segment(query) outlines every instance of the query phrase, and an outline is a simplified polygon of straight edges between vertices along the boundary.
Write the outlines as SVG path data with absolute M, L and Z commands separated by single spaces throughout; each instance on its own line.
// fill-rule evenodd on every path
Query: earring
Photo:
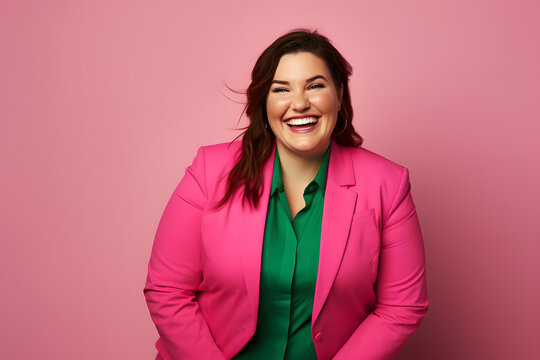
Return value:
M 345 131 L 348 126 L 348 122 L 345 116 L 343 116 L 345 123 L 345 125 L 343 129 L 338 133 L 337 133 L 332 134 L 336 136 L 341 134 Z

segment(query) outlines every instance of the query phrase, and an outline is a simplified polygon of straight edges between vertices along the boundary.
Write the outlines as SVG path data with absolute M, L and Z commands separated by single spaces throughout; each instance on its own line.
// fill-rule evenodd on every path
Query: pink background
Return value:
M 540 5 L 538 1 L 290 1 L 110 1 L 1 1 L 0 6 L 0 258 L 1 294 L 0 359 L 152 359 L 157 334 L 149 316 L 142 293 L 153 236 L 166 202 L 200 145 L 233 140 L 242 106 L 227 99 L 244 100 L 225 87 L 246 88 L 254 61 L 268 44 L 291 28 L 302 26 L 315 27 L 329 37 L 355 68 L 351 82 L 356 127 L 365 138 L 365 147 L 408 167 L 425 238 L 431 306 L 424 323 L 398 359 L 538 359 L 540 326 L 539 256 L 540 252 L 540 66 Z

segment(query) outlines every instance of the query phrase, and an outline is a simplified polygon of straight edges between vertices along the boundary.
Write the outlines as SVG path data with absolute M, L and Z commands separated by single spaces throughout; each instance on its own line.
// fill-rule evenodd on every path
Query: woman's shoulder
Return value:
M 230 142 L 206 145 L 199 146 L 194 162 L 204 162 L 204 166 L 214 168 L 228 167 L 231 163 L 234 164 L 241 153 L 242 141 L 234 141 Z
M 362 147 L 349 147 L 346 151 L 350 153 L 353 170 L 354 174 L 355 184 L 359 192 L 366 194 L 381 194 L 393 198 L 400 188 L 409 188 L 409 173 L 408 168 L 375 152 Z
M 216 162 L 223 165 L 229 162 L 235 162 L 240 154 L 242 145 L 242 140 L 235 140 L 236 141 L 201 146 L 200 150 L 204 151 L 206 161 L 211 163 Z
M 232 142 L 222 143 L 200 146 L 198 150 L 192 166 L 200 168 L 207 182 L 212 183 L 218 182 L 226 176 L 236 163 L 241 152 L 242 141 L 234 141 Z
M 392 173 L 402 173 L 405 167 L 404 166 L 373 151 L 363 147 L 341 147 L 346 151 L 350 153 L 353 164 L 356 170 L 365 172 L 367 168 L 372 171 L 385 174 Z

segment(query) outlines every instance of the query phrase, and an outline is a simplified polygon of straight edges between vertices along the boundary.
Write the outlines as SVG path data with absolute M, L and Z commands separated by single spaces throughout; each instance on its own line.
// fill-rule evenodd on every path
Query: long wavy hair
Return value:
M 268 123 L 266 104 L 267 96 L 277 67 L 282 56 L 286 54 L 302 52 L 309 52 L 324 60 L 330 72 L 336 89 L 343 87 L 343 92 L 341 108 L 338 114 L 335 130 L 340 131 L 332 134 L 332 138 L 340 145 L 355 147 L 361 146 L 363 139 L 355 130 L 352 124 L 353 116 L 349 87 L 349 78 L 352 73 L 352 67 L 325 36 L 321 35 L 315 30 L 311 31 L 307 29 L 293 29 L 273 42 L 259 57 L 252 71 L 250 84 L 246 92 L 247 100 L 244 110 L 249 120 L 249 124 L 243 133 L 241 153 L 235 165 L 228 175 L 225 194 L 216 207 L 223 207 L 237 191 L 243 187 L 243 201 L 257 208 L 263 189 L 263 180 L 262 171 L 263 165 L 271 154 L 275 137 Z

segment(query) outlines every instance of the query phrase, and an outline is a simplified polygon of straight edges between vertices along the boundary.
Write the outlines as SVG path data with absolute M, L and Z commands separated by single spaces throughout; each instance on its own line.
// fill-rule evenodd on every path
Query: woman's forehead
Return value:
M 297 53 L 286 54 L 281 57 L 274 75 L 274 80 L 293 81 L 307 81 L 317 76 L 321 76 L 328 81 L 329 79 L 330 73 L 323 59 L 309 52 L 301 52 Z

